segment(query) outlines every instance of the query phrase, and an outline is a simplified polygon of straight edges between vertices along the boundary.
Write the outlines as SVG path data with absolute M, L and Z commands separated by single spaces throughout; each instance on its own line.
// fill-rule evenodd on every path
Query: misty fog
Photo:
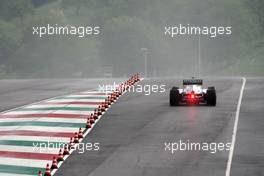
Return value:
M 263 29 L 262 9 L 264 2 L 256 0 L 176 0 L 78 0 L 74 1 L 70 0 L 31 0 L 26 1 L 12 0 L 1 0 L 0 8 L 0 78 L 79 78 L 102 77 L 122 77 L 137 73 L 144 75 L 145 67 L 145 59 L 147 59 L 147 76 L 151 77 L 158 76 L 206 76 L 217 75 L 221 76 L 254 75 L 259 76 L 263 75 L 263 58 L 264 48 L 262 44 L 264 40 Z M 205 35 L 180 35 L 172 37 L 165 35 L 165 26 L 176 26 L 180 24 L 194 26 L 209 26 L 232 26 L 232 34 L 213 37 Z M 33 27 L 47 26 L 47 24 L 55 26 L 97 26 L 101 29 L 99 34 L 82 37 L 75 35 L 45 35 L 41 37 L 33 34 Z

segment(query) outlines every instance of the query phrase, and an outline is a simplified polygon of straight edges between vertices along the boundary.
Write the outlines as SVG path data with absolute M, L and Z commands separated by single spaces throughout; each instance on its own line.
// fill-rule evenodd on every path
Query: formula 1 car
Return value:
M 205 88 L 203 86 L 203 80 L 199 79 L 191 78 L 193 79 L 184 79 L 183 82 L 183 86 L 182 88 L 174 87 L 170 90 L 170 106 L 189 105 L 197 105 L 202 104 L 211 106 L 215 106 L 216 104 L 216 92 L 215 87 L 211 87 Z

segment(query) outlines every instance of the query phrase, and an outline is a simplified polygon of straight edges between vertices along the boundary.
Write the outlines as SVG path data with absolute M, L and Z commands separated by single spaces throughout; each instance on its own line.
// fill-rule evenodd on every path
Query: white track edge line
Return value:
M 232 162 L 234 150 L 236 139 L 237 130 L 238 126 L 238 123 L 240 111 L 243 95 L 244 90 L 246 82 L 246 78 L 244 77 L 241 78 L 243 82 L 241 88 L 238 102 L 236 110 L 235 120 L 234 125 L 232 137 L 232 141 L 231 146 L 229 153 L 228 161 L 227 163 L 225 176 L 230 176 Z

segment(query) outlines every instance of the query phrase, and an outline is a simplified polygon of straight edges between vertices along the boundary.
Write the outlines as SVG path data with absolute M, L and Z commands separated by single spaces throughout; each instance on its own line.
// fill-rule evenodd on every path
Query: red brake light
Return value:
M 189 96 L 190 99 L 195 99 L 195 95 L 194 91 L 192 91 Z

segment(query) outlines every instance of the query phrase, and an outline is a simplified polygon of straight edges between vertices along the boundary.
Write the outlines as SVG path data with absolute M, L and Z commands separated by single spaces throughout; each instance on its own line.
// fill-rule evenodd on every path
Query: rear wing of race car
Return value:
M 202 85 L 203 84 L 203 80 L 201 79 L 186 79 L 184 80 L 183 81 L 183 85 Z

